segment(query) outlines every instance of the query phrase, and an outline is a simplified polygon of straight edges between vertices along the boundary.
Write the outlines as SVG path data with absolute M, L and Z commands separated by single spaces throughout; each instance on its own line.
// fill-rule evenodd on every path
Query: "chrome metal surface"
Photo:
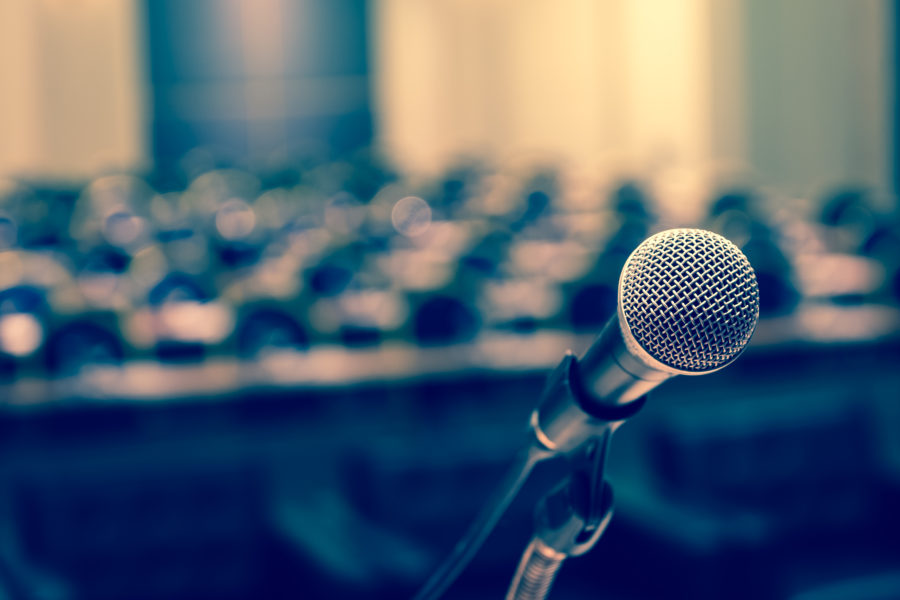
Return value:
M 712 232 L 696 229 L 672 229 L 657 234 L 644 241 L 627 260 L 619 280 L 619 321 L 630 348 L 652 365 L 656 362 L 670 372 L 684 374 L 703 374 L 719 369 L 736 359 L 748 342 L 757 323 L 759 312 L 759 294 L 754 270 L 742 252 L 728 240 Z

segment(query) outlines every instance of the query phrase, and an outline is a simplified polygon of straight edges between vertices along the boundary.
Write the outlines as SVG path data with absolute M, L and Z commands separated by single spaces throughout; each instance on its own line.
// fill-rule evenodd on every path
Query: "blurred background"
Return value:
M 744 357 L 723 372 L 670 382 L 616 435 L 609 476 L 617 494 L 616 518 L 593 552 L 564 566 L 551 598 L 871 600 L 900 599 L 900 241 L 896 5 L 885 0 L 431 0 L 0 0 L 0 554 L 0 599 L 404 598 L 412 595 L 470 522 L 520 445 L 546 375 L 569 349 L 581 354 L 615 310 L 617 277 L 627 255 L 650 233 L 676 226 L 708 228 L 736 242 L 755 266 L 761 294 L 761 321 Z M 532 508 L 560 467 L 541 468 L 448 598 L 501 598 L 532 531 Z

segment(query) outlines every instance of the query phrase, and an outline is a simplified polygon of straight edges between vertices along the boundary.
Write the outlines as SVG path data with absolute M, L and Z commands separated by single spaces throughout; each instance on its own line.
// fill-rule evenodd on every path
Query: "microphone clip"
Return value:
M 568 478 L 541 499 L 536 508 L 535 517 L 535 532 L 521 559 L 506 596 L 506 600 L 542 600 L 547 596 L 561 566 L 567 558 L 587 553 L 601 537 L 612 518 L 614 502 L 612 488 L 603 476 L 605 461 L 611 430 L 606 435 L 589 445 L 584 452 L 575 454 L 572 472 Z
M 613 515 L 614 497 L 612 487 L 603 477 L 605 447 L 607 443 L 603 441 L 592 448 L 581 465 L 575 468 L 570 476 L 541 500 L 537 506 L 535 516 L 535 538 L 547 548 L 565 557 L 579 556 L 589 551 L 603 534 Z

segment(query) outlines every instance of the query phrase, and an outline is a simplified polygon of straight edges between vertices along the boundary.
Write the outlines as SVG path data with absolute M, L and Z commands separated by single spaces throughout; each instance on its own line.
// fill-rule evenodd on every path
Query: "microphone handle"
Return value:
M 585 386 L 584 366 L 568 351 L 562 361 L 550 375 L 540 403 L 532 413 L 530 424 L 537 445 L 555 454 L 569 454 L 583 448 L 585 443 L 607 434 L 641 409 L 646 400 L 645 395 L 624 404 L 599 402 Z M 587 363 L 588 377 L 597 377 L 598 366 L 607 365 L 611 362 L 618 365 L 606 350 L 610 350 L 609 346 L 615 347 L 617 325 L 613 323 L 615 330 L 608 326 L 583 360 L 592 359 Z M 623 371 L 616 366 L 599 371 L 610 375 L 606 378 L 631 381 L 629 389 L 634 387 L 635 378 L 622 376 Z M 607 356 L 606 361 L 599 360 L 601 356 Z M 595 347 L 601 350 L 592 355 Z
M 593 400 L 592 404 L 597 407 L 610 407 L 626 405 L 644 396 L 657 386 L 673 376 L 674 374 L 651 367 L 645 361 L 652 360 L 640 347 L 630 334 L 623 333 L 618 315 L 614 315 L 608 322 L 598 337 L 580 360 L 580 371 L 584 389 Z

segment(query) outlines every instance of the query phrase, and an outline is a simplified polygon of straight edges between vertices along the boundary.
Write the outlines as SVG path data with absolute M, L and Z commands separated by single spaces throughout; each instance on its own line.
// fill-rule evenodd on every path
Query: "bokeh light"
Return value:
M 432 216 L 432 212 L 430 206 L 421 198 L 413 196 L 408 196 L 399 200 L 394 206 L 391 212 L 391 220 L 396 230 L 401 234 L 410 237 L 415 237 L 424 233 L 430 227 Z

